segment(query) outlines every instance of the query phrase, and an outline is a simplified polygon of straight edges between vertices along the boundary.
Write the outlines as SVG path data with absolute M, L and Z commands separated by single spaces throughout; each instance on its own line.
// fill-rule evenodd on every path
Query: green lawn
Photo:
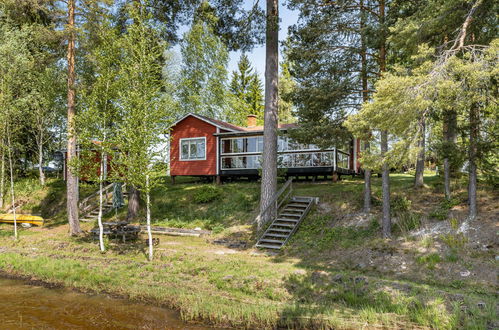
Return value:
M 173 187 L 165 177 L 164 183 L 154 190 L 152 216 L 155 223 L 169 226 L 200 227 L 214 230 L 214 236 L 197 238 L 160 236 L 160 244 L 155 250 L 155 260 L 146 262 L 146 247 L 143 240 L 127 244 L 106 241 L 107 253 L 99 254 L 96 242 L 85 237 L 75 239 L 67 236 L 67 225 L 50 220 L 48 228 L 21 230 L 19 242 L 12 241 L 10 226 L 0 225 L 0 269 L 11 274 L 21 275 L 86 291 L 104 292 L 179 309 L 184 320 L 247 328 L 337 328 L 352 329 L 362 327 L 464 329 L 485 329 L 495 324 L 496 293 L 495 274 L 487 283 L 487 277 L 460 277 L 459 270 L 469 269 L 473 272 L 494 273 L 498 263 L 494 259 L 495 251 L 483 252 L 469 249 L 466 241 L 453 232 L 446 236 L 422 239 L 411 238 L 403 227 L 396 229 L 393 240 L 382 240 L 379 228 L 379 178 L 373 179 L 374 209 L 371 219 L 363 227 L 348 227 L 339 224 L 348 216 L 359 213 L 362 201 L 363 180 L 347 178 L 339 182 L 298 182 L 294 183 L 295 195 L 318 196 L 322 203 L 315 207 L 283 251 L 275 255 L 252 249 L 256 238 L 251 224 L 257 212 L 259 185 L 255 182 L 228 183 L 221 186 L 197 182 L 191 177 Z M 412 190 L 412 176 L 395 174 L 392 178 L 392 193 L 395 216 L 404 219 L 406 225 L 419 226 L 420 222 L 414 220 L 426 217 L 435 222 L 454 221 L 432 218 L 431 213 L 440 214 L 462 207 L 465 203 L 461 182 L 456 183 L 456 198 L 452 206 L 442 203 L 440 178 L 433 176 L 426 178 L 427 187 L 421 190 Z M 62 192 L 64 187 L 53 181 L 38 200 L 46 200 L 52 190 Z M 398 258 L 406 263 L 406 271 L 382 268 Z M 215 239 L 246 243 L 245 247 L 232 248 L 214 243 Z M 363 259 L 369 255 L 378 256 L 373 266 Z M 481 195 L 497 195 L 487 187 L 482 187 Z M 124 208 L 116 216 L 125 217 Z M 94 224 L 83 224 L 87 231 Z

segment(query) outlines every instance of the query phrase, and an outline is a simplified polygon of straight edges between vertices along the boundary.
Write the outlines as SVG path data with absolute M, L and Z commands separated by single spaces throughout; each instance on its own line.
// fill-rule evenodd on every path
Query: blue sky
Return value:
M 289 10 L 283 0 L 278 2 L 280 2 L 279 6 L 280 23 L 279 40 L 282 41 L 286 39 L 288 31 L 288 27 L 296 23 L 298 18 L 298 12 Z M 262 79 L 262 83 L 264 81 L 265 63 L 265 45 L 260 45 L 262 46 L 255 47 L 252 52 L 247 53 L 250 60 Z M 230 56 L 228 68 L 230 73 L 235 70 L 237 70 L 237 63 L 241 54 L 240 52 L 230 52 Z M 246 5 L 249 9 L 254 4 L 253 0 L 245 0 Z M 259 0 L 259 5 L 265 10 L 265 0 Z
M 279 6 L 280 23 L 279 40 L 282 41 L 286 39 L 288 31 L 288 27 L 296 23 L 298 18 L 298 12 L 289 10 L 283 1 L 281 0 Z M 251 52 L 246 52 L 253 66 L 256 70 L 264 83 L 265 64 L 265 45 L 261 45 L 254 48 Z M 229 73 L 229 80 L 233 71 L 237 69 L 237 63 L 242 52 L 230 52 L 229 57 L 228 69 Z M 246 8 L 252 8 L 254 1 L 258 1 L 260 6 L 265 9 L 266 0 L 245 0 L 245 4 Z M 180 59 L 180 48 L 177 44 L 173 49 L 179 61 Z M 187 31 L 189 27 L 184 25 L 180 30 L 181 34 Z

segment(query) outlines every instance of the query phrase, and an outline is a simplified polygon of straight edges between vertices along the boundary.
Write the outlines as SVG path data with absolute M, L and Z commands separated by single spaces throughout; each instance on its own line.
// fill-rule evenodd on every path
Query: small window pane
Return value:
M 257 138 L 257 152 L 263 152 L 263 136 L 262 138 L 261 136 Z
M 198 159 L 203 159 L 205 155 L 205 145 L 204 140 L 198 140 L 197 143 L 196 147 L 197 149 L 197 155 L 196 155 Z
M 247 138 L 247 152 L 257 152 L 257 138 L 255 137 L 249 137 L 251 138 Z
M 183 141 L 182 144 L 182 150 L 181 159 L 188 159 L 189 157 L 189 153 L 188 146 L 189 148 L 188 141 Z
M 244 145 L 244 139 L 240 138 L 236 139 L 233 139 L 232 141 L 232 145 L 233 153 L 240 153 L 244 152 L 244 148 L 243 143 Z

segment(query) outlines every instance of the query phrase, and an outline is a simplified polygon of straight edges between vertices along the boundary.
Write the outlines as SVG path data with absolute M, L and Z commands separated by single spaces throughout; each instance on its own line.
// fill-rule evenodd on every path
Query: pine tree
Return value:
M 233 99 L 233 110 L 228 113 L 226 117 L 226 120 L 232 123 L 243 126 L 246 125 L 246 119 L 248 115 L 257 115 L 257 122 L 263 122 L 263 90 L 261 82 L 257 74 L 251 66 L 248 56 L 243 53 L 238 63 L 238 71 L 233 71 L 229 89 Z
M 277 191 L 277 145 L 278 111 L 278 45 L 279 18 L 278 5 L 278 0 L 266 0 L 266 13 L 267 17 L 266 26 L 266 58 L 265 81 L 265 95 L 263 157 L 261 187 L 260 207 L 261 219 L 258 224 L 259 230 L 277 211 L 273 205 L 272 201 Z

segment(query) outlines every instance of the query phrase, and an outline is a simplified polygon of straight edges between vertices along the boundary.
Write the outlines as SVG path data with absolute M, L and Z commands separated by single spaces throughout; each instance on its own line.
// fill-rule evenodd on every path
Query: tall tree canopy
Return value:
M 238 63 L 238 70 L 232 72 L 232 76 L 229 88 L 230 92 L 233 96 L 232 105 L 233 110 L 228 113 L 227 120 L 232 123 L 239 125 L 246 125 L 246 119 L 248 115 L 253 115 L 257 116 L 257 122 L 263 123 L 263 90 L 262 83 L 257 73 L 252 67 L 247 55 L 243 54 Z
M 192 112 L 218 118 L 224 118 L 229 108 L 228 92 L 227 85 L 227 74 L 228 52 L 226 47 L 221 38 L 214 33 L 214 27 L 218 19 L 214 14 L 208 2 L 203 2 L 196 12 L 196 16 L 190 30 L 185 34 L 184 39 L 181 45 L 182 63 L 181 72 L 180 103 L 183 113 Z

